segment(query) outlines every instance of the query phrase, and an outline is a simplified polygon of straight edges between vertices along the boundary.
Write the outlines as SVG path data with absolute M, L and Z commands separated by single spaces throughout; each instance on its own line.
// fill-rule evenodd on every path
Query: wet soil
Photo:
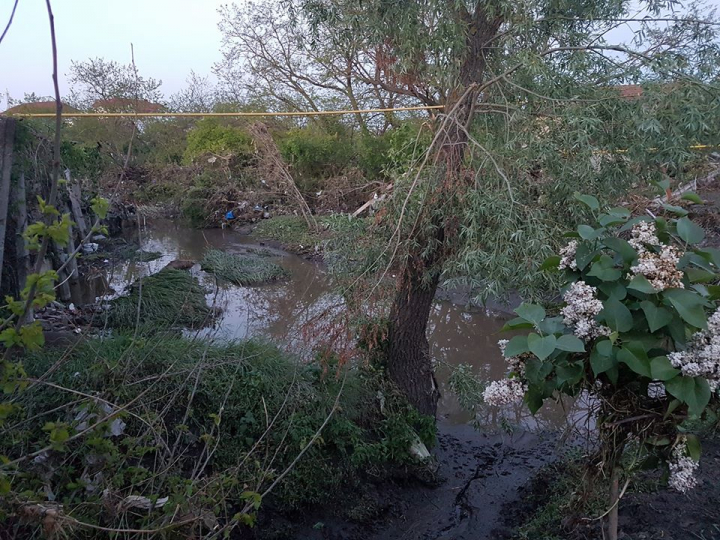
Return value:
M 364 487 L 362 492 L 339 494 L 340 502 L 336 505 L 314 509 L 300 515 L 267 514 L 258 525 L 256 536 L 259 540 L 280 539 L 326 540 L 432 540 L 441 539 L 476 540 L 504 537 L 509 531 L 502 518 L 504 506 L 517 499 L 518 489 L 555 456 L 555 441 L 551 435 L 524 432 L 510 436 L 481 434 L 468 425 L 441 424 L 439 426 L 438 443 L 432 454 L 438 467 L 431 481 L 420 481 L 415 474 L 412 478 L 387 480 Z

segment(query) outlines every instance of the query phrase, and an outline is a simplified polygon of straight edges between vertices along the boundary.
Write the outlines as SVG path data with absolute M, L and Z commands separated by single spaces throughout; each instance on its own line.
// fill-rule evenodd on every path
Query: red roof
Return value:
M 154 113 L 163 112 L 166 108 L 161 104 L 155 103 L 142 99 L 137 100 L 126 98 L 113 98 L 97 100 L 92 104 L 92 108 L 97 111 L 101 109 L 108 112 L 125 112 Z
M 30 114 L 34 113 L 38 114 L 47 113 L 56 113 L 56 101 L 43 101 L 41 102 L 37 102 L 23 103 L 12 107 L 3 112 L 2 114 L 12 115 L 13 114 Z M 81 111 L 67 104 L 63 103 L 63 112 L 68 113 L 76 113 Z
M 621 98 L 626 99 L 634 99 L 640 97 L 643 93 L 643 88 L 639 85 L 619 85 L 615 87 L 620 93 Z

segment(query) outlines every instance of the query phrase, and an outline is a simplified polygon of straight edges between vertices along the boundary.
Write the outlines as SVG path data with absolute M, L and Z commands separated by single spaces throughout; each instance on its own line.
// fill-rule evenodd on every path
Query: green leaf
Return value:
M 581 243 L 577 248 L 575 257 L 578 268 L 580 271 L 584 270 L 587 266 L 597 254 L 599 252 L 596 250 L 591 250 L 587 244 Z
M 590 362 L 593 372 L 596 377 L 600 374 L 608 371 L 617 365 L 617 361 L 613 352 L 612 343 L 608 340 L 603 340 L 598 342 L 597 342 L 590 355 Z
M 704 302 L 703 298 L 695 292 L 682 289 L 671 289 L 664 291 L 663 295 L 672 305 L 684 321 L 698 328 L 704 329 L 708 326 L 705 312 L 703 308 Z
M 689 456 L 696 462 L 699 462 L 701 455 L 702 450 L 699 438 L 693 434 L 685 435 L 686 440 L 686 444 Z
M 534 333 L 532 333 L 527 336 L 527 343 L 530 351 L 541 360 L 545 359 L 553 353 L 556 347 L 557 338 L 553 335 L 550 335 L 542 337 Z
M 632 371 L 640 375 L 650 378 L 652 378 L 650 365 L 647 356 L 642 354 L 642 351 L 635 349 L 634 351 L 624 347 L 619 350 L 617 356 L 619 361 L 626 364 Z
M 659 356 L 650 359 L 650 369 L 652 378 L 661 381 L 667 381 L 677 376 L 681 372 L 677 369 L 673 368 L 669 360 L 666 356 Z
M 526 369 L 525 373 L 528 381 L 532 384 L 540 386 L 539 385 L 543 384 L 546 378 L 553 370 L 553 364 L 550 362 L 543 362 L 535 358 L 530 358 L 526 363 Z
M 671 322 L 673 318 L 672 313 L 663 307 L 659 307 L 649 301 L 643 301 L 640 305 L 645 315 L 650 331 L 654 332 L 665 326 Z
M 680 375 L 670 380 L 665 383 L 666 390 L 672 395 L 684 403 L 688 405 L 688 411 L 691 416 L 699 416 L 708 404 L 711 396 L 711 392 L 707 380 L 701 377 L 687 377 Z
M 533 415 L 542 407 L 543 401 L 543 393 L 541 389 L 534 385 L 530 385 L 524 397 L 524 399 L 530 411 Z
M 517 317 L 505 323 L 505 325 L 501 328 L 501 332 L 518 329 L 527 329 L 535 327 L 532 323 L 530 323 L 524 319 Z
M 537 328 L 541 333 L 546 335 L 551 334 L 555 334 L 562 333 L 566 328 L 563 322 L 563 318 L 558 316 L 554 317 L 547 317 L 537 325 Z
M 561 261 L 561 257 L 557 255 L 553 255 L 545 259 L 545 260 L 539 268 L 542 272 L 542 270 L 557 270 L 560 262 Z
M 598 199 L 591 195 L 580 194 L 579 192 L 574 192 L 574 198 L 588 206 L 591 210 L 596 211 L 599 209 L 599 204 Z
M 614 237 L 607 237 L 602 240 L 603 244 L 607 247 L 618 253 L 622 257 L 624 261 L 629 263 L 638 258 L 638 253 L 628 242 L 622 239 Z
M 507 358 L 520 355 L 520 354 L 529 352 L 530 350 L 528 346 L 528 340 L 527 336 L 515 336 L 510 339 L 505 349 L 504 356 Z
M 696 244 L 701 242 L 705 236 L 704 230 L 699 226 L 686 217 L 683 217 L 677 220 L 677 231 L 679 236 L 686 242 L 690 244 Z
M 546 313 L 543 307 L 536 304 L 532 304 L 523 302 L 519 307 L 514 310 L 519 316 L 521 318 L 536 325 L 540 323 L 545 317 Z
M 689 279 L 691 283 L 707 283 L 714 282 L 717 278 L 717 273 L 706 270 L 695 268 L 688 268 L 685 272 Z
M 559 386 L 566 383 L 570 386 L 572 386 L 579 382 L 583 374 L 583 366 L 582 362 L 574 362 L 576 363 L 571 363 L 565 366 L 561 365 L 556 368 L 557 377 Z
M 633 319 L 631 314 L 627 307 L 618 300 L 612 297 L 611 297 L 604 301 L 604 308 L 600 315 L 611 329 L 620 332 L 626 332 L 633 328 Z
M 622 271 L 616 268 L 608 267 L 600 261 L 593 263 L 590 271 L 586 275 L 596 277 L 605 282 L 616 282 L 622 275 Z
M 704 248 L 695 250 L 697 254 L 704 258 L 708 261 L 714 263 L 715 267 L 720 268 L 720 249 L 709 247 Z
M 564 351 L 573 352 L 585 352 L 585 347 L 583 341 L 573 335 L 567 334 L 559 337 L 555 346 L 556 348 Z
M 669 212 L 682 217 L 687 216 L 689 212 L 683 208 L 679 206 L 672 205 L 664 203 L 663 205 L 662 203 L 663 208 Z
M 700 196 L 693 192 L 687 192 L 681 195 L 681 199 L 685 200 L 690 201 L 697 204 L 703 204 L 703 201 Z
M 598 238 L 604 233 L 604 229 L 597 229 L 597 230 L 590 226 L 582 224 L 583 225 L 579 225 L 577 229 L 580 237 L 586 240 L 593 240 Z
M 628 289 L 636 290 L 645 294 L 653 294 L 657 292 L 644 275 L 636 274 L 627 286 Z

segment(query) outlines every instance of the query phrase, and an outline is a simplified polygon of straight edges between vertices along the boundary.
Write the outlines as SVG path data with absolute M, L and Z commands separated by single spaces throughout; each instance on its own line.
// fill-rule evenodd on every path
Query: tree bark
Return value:
M 11 180 L 11 175 L 13 156 L 13 151 L 15 128 L 15 119 L 9 118 L 0 118 L 0 267 L 1 269 L 4 261 L 4 254 L 5 238 L 7 227 Z
M 455 251 L 455 226 L 449 226 L 449 221 L 454 219 L 451 206 L 452 192 L 461 187 L 464 161 L 468 142 L 467 128 L 472 120 L 480 86 L 484 78 L 487 56 L 486 46 L 496 34 L 502 22 L 500 18 L 488 19 L 484 12 L 484 3 L 478 2 L 472 14 L 463 8 L 457 15 L 468 27 L 466 57 L 462 65 L 457 88 L 449 89 L 444 111 L 449 120 L 440 120 L 438 126 L 444 132 L 439 134 L 438 162 L 446 177 L 438 180 L 438 184 L 429 200 L 425 216 L 433 216 L 432 233 L 423 232 L 424 227 L 419 226 L 403 268 L 399 285 L 391 310 L 388 338 L 389 342 L 388 372 L 390 377 L 420 413 L 435 417 L 439 393 L 433 375 L 434 371 L 426 332 L 428 319 L 443 266 Z

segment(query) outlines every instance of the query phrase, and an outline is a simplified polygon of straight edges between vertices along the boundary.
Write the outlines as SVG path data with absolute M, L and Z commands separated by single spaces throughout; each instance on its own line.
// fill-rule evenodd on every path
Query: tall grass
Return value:
M 167 328 L 171 326 L 197 326 L 209 320 L 212 311 L 205 301 L 205 291 L 199 284 L 196 278 L 186 271 L 166 268 L 156 274 L 143 278 L 131 286 L 128 294 L 111 301 L 108 322 L 111 327 L 120 328 L 134 328 L 137 322 L 146 326 L 151 325 L 157 328 Z
M 256 285 L 280 279 L 288 275 L 287 271 L 277 264 L 270 261 L 265 257 L 247 254 L 241 255 L 224 252 L 219 250 L 212 249 L 207 251 L 201 263 L 202 270 L 213 273 L 219 278 L 226 280 L 237 285 L 245 286 Z

